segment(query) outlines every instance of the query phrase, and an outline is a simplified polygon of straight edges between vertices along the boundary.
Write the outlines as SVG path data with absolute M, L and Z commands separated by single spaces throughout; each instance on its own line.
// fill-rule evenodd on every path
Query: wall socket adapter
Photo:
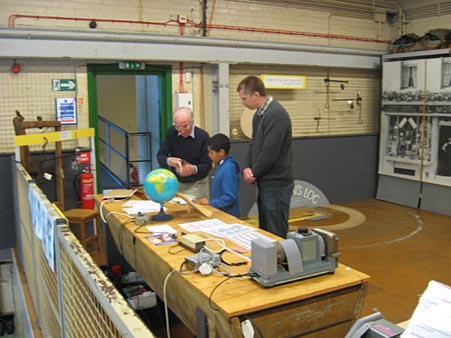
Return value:
M 182 246 L 194 252 L 199 252 L 205 244 L 205 239 L 197 235 L 193 234 L 186 234 L 181 237 L 181 241 L 178 243 Z

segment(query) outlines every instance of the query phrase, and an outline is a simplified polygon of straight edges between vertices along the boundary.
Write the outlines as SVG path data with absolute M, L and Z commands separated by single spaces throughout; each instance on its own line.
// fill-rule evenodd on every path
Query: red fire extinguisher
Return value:
M 80 174 L 80 194 L 81 208 L 86 209 L 94 209 L 94 200 L 93 196 L 94 192 L 94 181 L 93 174 L 88 171 L 84 171 L 84 172 Z

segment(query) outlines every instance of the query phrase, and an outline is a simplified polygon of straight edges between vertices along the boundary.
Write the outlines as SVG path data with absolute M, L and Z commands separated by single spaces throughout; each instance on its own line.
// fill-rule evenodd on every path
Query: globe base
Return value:
M 161 206 L 159 214 L 151 216 L 151 220 L 159 222 L 172 220 L 173 218 L 173 216 L 171 215 L 165 214 L 163 207 L 163 204 L 161 204 Z

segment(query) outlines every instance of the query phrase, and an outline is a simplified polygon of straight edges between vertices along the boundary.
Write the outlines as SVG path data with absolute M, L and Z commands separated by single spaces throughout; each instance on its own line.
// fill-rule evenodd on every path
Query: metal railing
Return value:
M 99 158 L 100 162 L 106 169 L 113 176 L 125 187 L 129 187 L 141 185 L 145 175 L 152 169 L 151 132 L 129 132 L 103 117 L 99 116 L 98 136 L 99 140 Z

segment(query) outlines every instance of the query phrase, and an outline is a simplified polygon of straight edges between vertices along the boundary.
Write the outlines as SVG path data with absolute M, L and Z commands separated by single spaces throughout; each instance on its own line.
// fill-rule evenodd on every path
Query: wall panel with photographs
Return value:
M 392 55 L 383 60 L 382 94 L 381 135 L 379 173 L 392 176 L 451 187 L 451 57 L 444 55 L 415 57 L 411 52 L 409 57 Z

